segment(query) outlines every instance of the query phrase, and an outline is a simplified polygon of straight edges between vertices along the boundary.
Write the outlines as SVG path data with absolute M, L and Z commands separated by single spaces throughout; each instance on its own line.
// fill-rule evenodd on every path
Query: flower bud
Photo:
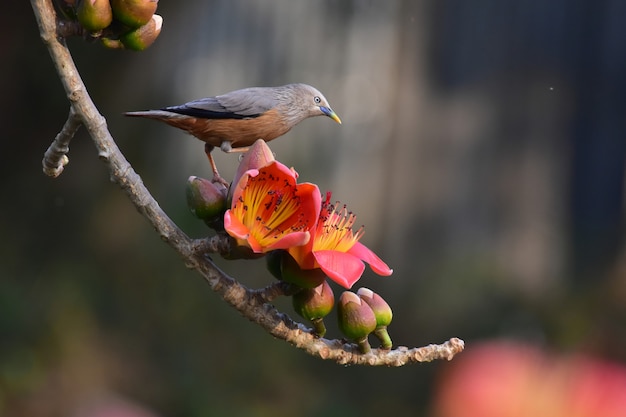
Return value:
M 249 259 L 257 259 L 265 256 L 265 253 L 258 253 L 254 252 L 250 247 L 237 245 L 236 241 L 231 238 L 233 242 L 228 253 L 221 253 L 222 257 L 227 260 Z
M 124 49 L 124 45 L 117 39 L 112 39 L 104 37 L 99 39 L 101 40 L 100 41 L 103 46 L 109 49 Z
M 392 342 L 386 328 L 392 322 L 392 310 L 386 301 L 376 293 L 366 288 L 361 288 L 357 291 L 357 295 L 370 306 L 376 318 L 376 323 L 377 325 L 374 333 L 381 342 L 381 348 L 386 349 L 391 349 L 392 345 Z
M 82 0 L 79 5 L 77 11 L 77 17 L 80 24 L 85 28 L 91 32 L 97 32 L 109 26 L 112 21 L 112 11 L 109 0 Z
M 281 270 L 282 258 L 284 250 L 276 250 L 266 253 L 266 265 L 269 272 L 278 280 L 282 280 L 282 274 Z
M 249 169 L 259 169 L 268 165 L 275 160 L 273 153 L 264 140 L 258 139 L 243 156 L 236 171 L 229 191 L 228 200 L 232 201 L 232 196 L 242 177 Z
M 161 16 L 154 14 L 146 24 L 138 28 L 124 34 L 120 38 L 120 40 L 127 49 L 138 51 L 146 50 L 156 39 L 160 33 L 163 20 Z
M 338 321 L 339 327 L 343 334 L 349 339 L 357 343 L 361 353 L 368 353 L 371 349 L 367 339 L 368 335 L 376 329 L 376 318 L 372 310 L 367 303 L 366 303 L 354 293 L 346 290 L 340 297 L 338 305 Z
M 188 205 L 194 215 L 205 222 L 210 226 L 222 220 L 224 212 L 226 209 L 226 197 L 227 189 L 220 183 L 214 182 L 195 176 L 190 176 L 187 181 L 186 194 Z
M 111 0 L 111 5 L 113 14 L 118 21 L 133 29 L 138 28 L 148 23 L 156 11 L 158 3 L 158 0 Z
M 320 337 L 324 336 L 326 332 L 326 328 L 323 322 L 323 318 L 331 312 L 334 305 L 334 293 L 325 279 L 320 286 L 309 289 L 303 289 L 292 296 L 292 303 L 295 311 L 302 317 L 312 322 L 315 334 Z
M 280 280 L 291 283 L 303 288 L 313 288 L 317 287 L 323 283 L 327 277 L 323 271 L 318 268 L 305 270 L 301 269 L 296 260 L 286 251 L 282 251 L 280 267 Z

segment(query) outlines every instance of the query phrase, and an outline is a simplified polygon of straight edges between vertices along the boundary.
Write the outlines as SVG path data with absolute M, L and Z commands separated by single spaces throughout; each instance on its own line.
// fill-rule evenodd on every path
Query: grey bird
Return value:
M 157 110 L 126 112 L 127 116 L 156 119 L 183 130 L 205 142 L 205 151 L 210 161 L 214 177 L 222 182 L 211 154 L 214 147 L 218 147 L 225 152 L 245 151 L 258 139 L 269 141 L 285 134 L 294 126 L 306 118 L 326 115 L 341 125 L 341 120 L 332 109 L 323 94 L 315 88 L 307 84 L 297 83 L 274 87 L 252 87 L 234 91 L 212 97 L 204 98 L 176 106 L 167 107 Z

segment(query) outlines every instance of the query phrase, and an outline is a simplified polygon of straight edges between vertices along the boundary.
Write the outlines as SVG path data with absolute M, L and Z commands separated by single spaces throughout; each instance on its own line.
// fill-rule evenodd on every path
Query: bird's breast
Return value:
M 176 127 L 182 128 L 194 136 L 214 146 L 219 146 L 224 141 L 230 141 L 233 148 L 250 146 L 259 138 L 269 141 L 274 139 L 284 134 L 289 131 L 291 127 L 284 118 L 281 118 L 278 112 L 274 110 L 270 110 L 255 118 L 235 119 L 208 119 L 189 117 L 185 120 L 182 118 L 169 120 L 168 123 Z

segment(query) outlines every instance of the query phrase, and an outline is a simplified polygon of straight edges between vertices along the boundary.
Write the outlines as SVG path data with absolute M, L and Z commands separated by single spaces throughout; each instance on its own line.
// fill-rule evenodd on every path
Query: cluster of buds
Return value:
M 286 252 L 276 251 L 271 253 L 266 257 L 269 271 L 278 278 L 301 287 L 292 297 L 293 308 L 298 315 L 311 322 L 314 334 L 319 337 L 325 336 L 327 330 L 323 320 L 332 311 L 335 301 L 334 293 L 325 276 L 320 270 L 298 270 L 297 265 Z M 356 292 L 346 291 L 342 293 L 338 302 L 338 309 L 337 313 L 339 329 L 349 340 L 357 344 L 361 353 L 368 353 L 371 349 L 368 339 L 369 334 L 373 334 L 380 342 L 380 348 L 387 350 L 392 348 L 392 342 L 387 330 L 393 316 L 391 308 L 381 296 L 367 288 L 363 287 Z M 319 285 L 313 286 L 317 281 L 322 281 Z M 299 277 L 296 281 L 293 277 Z
M 323 319 L 333 310 L 335 299 L 329 280 L 349 290 L 360 278 L 367 262 L 375 273 L 382 276 L 391 276 L 392 270 L 368 248 L 359 241 L 363 234 L 363 225 L 356 231 L 352 229 L 356 216 L 344 206 L 330 202 L 330 192 L 324 200 L 316 184 L 297 182 L 297 173 L 274 159 L 272 152 L 262 140 L 258 140 L 243 157 L 228 190 L 219 180 L 211 181 L 193 176 L 187 181 L 187 201 L 192 213 L 221 235 L 228 236 L 232 243 L 222 256 L 227 259 L 253 259 L 265 256 L 268 270 L 274 277 L 292 285 L 295 290 L 291 293 L 295 312 L 311 323 L 316 336 L 323 337 L 327 331 Z M 355 293 L 347 291 L 342 294 L 338 303 L 339 328 L 348 339 L 356 343 L 363 354 L 371 351 L 367 337 L 372 333 L 380 340 L 382 349 L 391 349 L 392 343 L 386 329 L 393 317 L 389 305 L 377 294 L 366 288 L 361 288 Z
M 161 16 L 155 14 L 157 8 L 158 0 L 57 0 L 59 8 L 69 20 L 77 22 L 84 30 L 88 32 L 90 37 L 100 39 L 104 46 L 113 49 L 127 49 L 139 51 L 146 49 L 154 42 L 160 33 L 163 20 Z
M 355 293 L 348 291 L 344 292 L 341 296 L 338 305 L 338 323 L 340 329 L 344 335 L 357 344 L 361 353 L 368 353 L 371 349 L 368 339 L 368 336 L 372 333 L 380 340 L 382 349 L 391 349 L 392 343 L 386 327 L 391 323 L 392 317 L 392 310 L 382 297 L 367 288 L 361 288 Z

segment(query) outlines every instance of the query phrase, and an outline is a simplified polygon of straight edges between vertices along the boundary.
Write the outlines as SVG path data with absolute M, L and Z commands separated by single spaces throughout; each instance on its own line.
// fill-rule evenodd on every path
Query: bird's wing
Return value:
M 275 101 L 271 95 L 266 92 L 264 88 L 246 88 L 248 89 L 239 90 L 214 97 L 205 98 L 183 104 L 179 106 L 169 107 L 162 109 L 168 111 L 200 118 L 217 119 L 228 119 L 232 118 L 237 119 L 254 118 L 275 107 Z

